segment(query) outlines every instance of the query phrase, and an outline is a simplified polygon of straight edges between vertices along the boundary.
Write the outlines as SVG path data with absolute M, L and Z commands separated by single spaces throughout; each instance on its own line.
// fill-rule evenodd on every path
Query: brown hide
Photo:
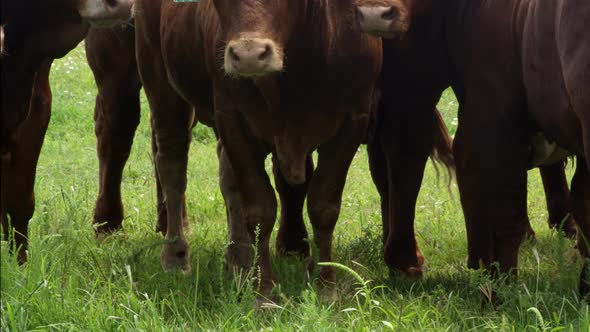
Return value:
M 272 287 L 272 272 L 270 268 L 268 241 L 276 215 L 276 198 L 264 168 L 264 160 L 267 154 L 274 152 L 286 181 L 294 185 L 308 178 L 311 168 L 306 166 L 307 155 L 317 148 L 319 152 L 319 162 L 309 184 L 308 209 L 314 229 L 314 239 L 320 250 L 320 261 L 331 260 L 331 237 L 338 214 L 346 173 L 356 149 L 365 136 L 373 94 L 373 86 L 381 67 L 380 41 L 361 34 L 352 27 L 353 9 L 350 3 L 322 0 L 286 1 L 286 7 L 268 5 L 262 13 L 269 11 L 272 15 L 260 17 L 259 25 L 270 31 L 249 31 L 236 20 L 229 19 L 242 10 L 237 2 L 219 1 L 203 1 L 198 4 L 174 4 L 170 1 L 139 1 L 136 20 L 138 57 L 140 73 L 152 110 L 157 149 L 156 161 L 168 213 L 167 238 L 178 240 L 162 249 L 163 267 L 189 269 L 188 248 L 180 227 L 180 201 L 186 185 L 186 158 L 191 120 L 195 116 L 212 125 L 213 116 L 220 136 L 221 184 L 228 211 L 230 244 L 227 255 L 230 265 L 247 268 L 252 264 L 250 252 L 252 243 L 258 243 L 259 263 L 262 269 L 261 294 L 266 296 Z M 272 74 L 256 72 L 245 79 L 227 76 L 222 67 L 225 49 L 236 36 L 250 39 L 265 38 L 280 46 L 284 54 L 284 71 Z M 260 39 L 238 45 L 240 55 L 248 57 L 249 51 L 262 56 L 258 50 Z M 279 17 L 289 24 L 277 25 L 263 19 L 285 13 L 285 7 L 290 15 Z M 332 269 L 323 268 L 320 275 L 324 281 L 334 282 Z M 218 16 L 227 28 L 221 29 Z

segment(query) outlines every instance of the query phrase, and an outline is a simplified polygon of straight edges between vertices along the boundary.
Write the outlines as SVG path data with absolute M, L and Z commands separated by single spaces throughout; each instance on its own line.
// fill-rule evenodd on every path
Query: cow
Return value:
M 285 183 L 292 186 L 307 185 L 308 208 L 320 261 L 331 261 L 332 235 L 339 211 L 347 170 L 358 147 L 366 136 L 375 90 L 374 86 L 381 68 L 381 41 L 353 29 L 352 3 L 324 0 L 252 1 L 205 0 L 197 4 L 176 4 L 169 1 L 140 1 L 136 3 L 138 14 L 135 19 L 137 56 L 140 75 L 150 105 L 157 152 L 155 159 L 167 211 L 166 239 L 172 240 L 162 249 L 162 263 L 165 269 L 178 268 L 190 270 L 187 244 L 182 231 L 182 199 L 186 184 L 186 164 L 191 125 L 194 119 L 215 128 L 220 138 L 220 182 L 228 213 L 229 245 L 225 256 L 233 267 L 248 268 L 254 263 L 252 245 L 257 244 L 257 264 L 260 268 L 259 290 L 262 298 L 269 295 L 274 280 L 270 264 L 269 241 L 276 215 L 276 197 L 264 168 L 265 156 L 272 154 Z M 281 223 L 279 234 L 289 234 L 298 247 L 307 235 L 303 224 L 290 225 Z M 331 267 L 321 267 L 320 279 L 332 285 L 336 278 Z M 319 154 L 317 168 L 312 166 L 310 155 L 316 148 Z
M 444 57 L 433 59 L 449 70 L 448 79 L 459 100 L 459 124 L 453 148 L 457 167 L 457 177 L 467 229 L 468 245 L 468 266 L 474 269 L 482 265 L 494 273 L 510 273 L 516 277 L 519 245 L 528 225 L 526 206 L 526 173 L 531 166 L 550 166 L 561 177 L 562 164 L 550 165 L 567 154 L 575 155 L 577 161 L 570 194 L 572 216 L 578 225 L 578 247 L 583 257 L 588 257 L 588 239 L 590 235 L 590 71 L 590 43 L 587 37 L 590 19 L 590 2 L 570 0 L 544 1 L 418 0 L 357 0 L 359 19 L 366 30 L 397 39 L 393 44 L 398 46 L 419 29 L 425 32 L 420 39 L 411 38 L 415 43 L 435 48 Z M 586 259 L 580 278 L 579 291 L 584 296 L 590 295 L 588 264 Z M 557 177 L 555 187 L 565 193 L 565 179 Z M 499 269 L 491 268 L 497 262 Z
M 52 60 L 63 56 L 77 45 L 85 36 L 90 26 L 108 26 L 129 20 L 132 12 L 133 0 L 54 0 L 15 1 L 2 1 L 2 11 L 1 24 L 4 35 L 4 54 L 1 61 L 2 91 L 0 122 L 1 196 L 0 216 L 5 237 L 13 232 L 14 244 L 10 245 L 18 250 L 18 259 L 21 263 L 26 261 L 27 230 L 29 221 L 34 211 L 34 196 L 33 189 L 37 161 L 49 120 L 51 105 L 51 92 L 48 79 Z
M 87 61 L 94 75 L 98 90 L 95 105 L 95 130 L 97 138 L 97 151 L 99 162 L 99 192 L 94 211 L 93 222 L 98 232 L 111 232 L 122 228 L 123 208 L 120 189 L 123 169 L 129 155 L 140 116 L 140 107 L 139 92 L 141 85 L 137 68 L 135 52 L 135 30 L 130 25 L 111 29 L 90 29 L 85 41 Z M 288 254 L 293 253 L 303 257 L 309 254 L 309 245 L 305 240 L 307 235 L 303 222 L 303 206 L 307 185 L 291 186 L 285 181 L 275 165 L 273 169 L 276 187 L 280 198 L 281 206 L 280 222 L 283 226 L 277 238 L 277 246 L 279 254 Z M 167 229 L 167 215 L 159 179 L 156 173 L 157 197 L 157 214 L 156 230 L 165 234 Z M 182 220 L 184 228 L 188 227 L 188 220 L 185 205 L 183 201 Z M 158 153 L 154 143 L 154 154 Z

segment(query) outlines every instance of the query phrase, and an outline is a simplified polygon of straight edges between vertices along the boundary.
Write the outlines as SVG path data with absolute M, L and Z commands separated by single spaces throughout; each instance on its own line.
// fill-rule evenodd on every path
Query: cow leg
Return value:
M 186 175 L 188 159 L 188 153 L 194 119 L 194 109 L 179 96 L 167 80 L 167 74 L 161 58 L 153 55 L 161 52 L 141 38 L 142 33 L 138 31 L 137 48 L 138 67 L 150 106 L 152 129 L 154 131 L 156 152 L 155 159 L 157 175 L 161 185 L 161 191 L 167 214 L 166 232 L 165 236 L 166 242 L 161 251 L 161 261 L 164 271 L 179 268 L 184 272 L 190 272 L 189 248 L 183 229 L 183 196 L 186 189 L 187 179 Z
M 219 140 L 217 151 L 219 162 L 219 166 L 220 188 L 225 201 L 228 226 L 228 246 L 226 252 L 226 261 L 229 267 L 236 268 L 240 270 L 248 270 L 251 266 L 254 254 L 252 244 L 255 240 L 248 228 L 242 212 L 242 206 L 238 183 L 232 167 L 229 161 L 226 149 L 223 148 L 223 144 Z
M 358 129 L 345 128 L 341 129 L 341 133 L 329 142 L 318 149 L 318 163 L 310 184 L 307 203 L 308 212 L 314 235 L 314 242 L 318 249 L 320 262 L 332 262 L 332 245 L 334 229 L 340 213 L 342 194 L 346 180 L 347 173 L 360 142 L 346 135 L 350 133 L 358 132 Z M 336 281 L 334 268 L 329 266 L 322 266 L 320 270 L 320 281 L 328 286 L 333 286 Z
M 279 195 L 281 205 L 280 214 L 280 225 L 276 241 L 276 245 L 277 253 L 281 255 L 292 253 L 304 258 L 309 256 L 309 250 L 308 235 L 303 218 L 303 206 L 310 182 L 314 169 L 313 161 L 311 155 L 307 157 L 306 181 L 300 185 L 290 185 L 286 180 L 280 171 L 278 159 L 273 155 L 273 170 L 276 189 Z
M 470 268 L 477 268 L 482 264 L 491 271 L 494 263 L 499 263 L 499 269 L 492 272 L 512 272 L 515 276 L 518 259 L 518 249 L 525 233 L 528 223 L 526 200 L 527 190 L 526 184 L 527 174 L 527 140 L 522 129 L 527 127 L 518 120 L 516 115 L 512 118 L 506 118 L 505 114 L 518 114 L 519 108 L 507 105 L 503 108 L 491 109 L 496 103 L 487 102 L 487 93 L 467 101 L 466 107 L 461 110 L 460 123 L 454 143 L 455 160 L 457 167 L 457 179 L 468 232 L 469 252 L 468 264 Z M 499 113 L 497 109 L 504 109 Z
M 369 165 L 372 179 L 380 195 L 382 223 L 382 239 L 383 245 L 385 245 L 389 232 L 389 199 L 387 162 L 384 150 L 381 145 L 379 138 L 376 138 L 367 144 L 367 149 L 369 161 Z
M 276 219 L 277 205 L 275 193 L 265 169 L 265 161 L 268 151 L 260 145 L 258 140 L 251 136 L 238 116 L 227 115 L 223 104 L 228 102 L 227 98 L 221 97 L 217 92 L 215 102 L 215 122 L 221 138 L 221 143 L 226 154 L 237 183 L 242 210 L 242 216 L 244 224 L 230 224 L 230 245 L 227 252 L 228 262 L 236 268 L 246 268 L 252 265 L 249 253 L 239 252 L 237 248 L 243 248 L 247 251 L 248 246 L 256 245 L 256 250 L 257 264 L 259 268 L 260 278 L 258 286 L 260 302 L 269 296 L 273 288 L 274 278 L 270 262 L 269 242 L 271 233 Z M 225 164 L 225 155 L 222 160 Z M 230 222 L 235 222 L 230 218 Z M 226 202 L 230 201 L 226 198 Z
M 570 194 L 564 169 L 564 162 L 559 162 L 552 165 L 539 167 L 544 187 L 549 217 L 548 221 L 551 228 L 558 229 L 562 229 L 567 237 L 575 238 L 577 232 L 575 223 L 571 212 L 572 208 L 570 200 Z
M 100 225 L 96 231 L 105 232 L 113 231 L 121 227 L 123 218 L 123 206 L 121 198 L 121 185 L 123 169 L 128 159 L 132 145 L 135 132 L 140 120 L 140 100 L 139 94 L 141 86 L 138 76 L 133 35 L 134 29 L 126 29 L 116 28 L 111 30 L 91 29 L 86 39 L 85 45 L 88 62 L 93 72 L 98 88 L 98 94 L 96 98 L 94 118 L 95 122 L 95 131 L 97 138 L 97 150 L 99 161 L 99 192 L 95 207 L 93 224 Z
M 414 107 L 407 107 L 415 114 L 405 120 L 404 125 L 411 129 L 411 133 L 402 128 L 397 128 L 397 134 L 393 135 L 385 130 L 380 137 L 387 165 L 388 183 L 388 218 L 389 230 L 384 247 L 384 259 L 391 271 L 401 271 L 406 275 L 412 278 L 421 276 L 424 259 L 416 242 L 414 229 L 415 207 L 422 181 L 425 167 L 433 146 L 433 128 L 434 120 L 432 111 L 433 107 L 429 104 L 426 108 Z
M 578 158 L 576 171 L 572 180 L 571 193 L 571 197 L 574 217 L 580 229 L 578 236 L 578 248 L 585 260 L 581 274 L 579 288 L 580 294 L 585 297 L 590 296 L 590 263 L 589 259 L 590 247 L 590 171 L 583 158 Z
M 164 235 L 166 234 L 167 226 L 167 214 L 166 205 L 164 199 L 161 182 L 159 178 L 157 165 L 155 163 L 154 168 L 156 184 L 157 202 L 156 201 L 157 213 L 156 232 L 160 232 Z M 183 227 L 186 231 L 189 227 L 186 205 L 186 194 L 183 194 L 182 201 L 182 221 Z M 158 150 L 156 142 L 155 132 L 152 129 L 152 155 L 157 157 Z
M 17 143 L 9 165 L 1 169 L 1 209 L 0 213 L 5 238 L 10 237 L 14 229 L 14 243 L 10 243 L 10 249 L 16 249 L 19 263 L 24 263 L 27 259 L 26 253 L 28 237 L 28 228 L 29 220 L 33 215 L 35 207 L 34 187 L 37 163 L 51 115 L 51 102 L 52 98 L 49 77 L 52 60 L 46 60 L 42 65 L 35 78 L 28 116 L 17 131 Z

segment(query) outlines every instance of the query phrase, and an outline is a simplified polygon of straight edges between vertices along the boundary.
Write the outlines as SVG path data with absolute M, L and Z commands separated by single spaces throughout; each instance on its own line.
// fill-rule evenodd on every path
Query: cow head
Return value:
M 212 0 L 219 16 L 223 34 L 222 38 L 225 42 L 224 59 L 224 69 L 227 74 L 233 76 L 258 77 L 283 70 L 284 48 L 293 29 L 295 13 L 293 13 L 295 2 L 304 2 L 302 0 Z
M 374 35 L 389 38 L 401 35 L 407 32 L 411 24 L 411 18 L 419 2 L 427 0 L 356 0 L 357 16 L 360 27 L 363 31 Z

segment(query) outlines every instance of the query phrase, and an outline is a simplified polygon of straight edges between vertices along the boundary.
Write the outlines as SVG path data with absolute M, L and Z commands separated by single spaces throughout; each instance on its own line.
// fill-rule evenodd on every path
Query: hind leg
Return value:
M 552 165 L 539 167 L 544 187 L 549 217 L 548 221 L 551 228 L 562 230 L 569 237 L 575 238 L 577 231 L 572 213 L 572 208 L 570 200 L 570 194 L 565 173 L 563 161 Z
M 103 225 L 96 230 L 109 232 L 120 228 L 124 217 L 121 190 L 122 173 L 130 153 L 136 128 L 139 124 L 140 114 L 140 105 L 139 94 L 141 86 L 138 75 L 135 57 L 134 29 L 116 29 L 91 29 L 86 39 L 85 45 L 88 62 L 93 72 L 98 88 L 95 106 L 95 131 L 97 138 L 97 150 L 99 161 L 99 192 L 94 211 L 94 225 Z
M 382 223 L 382 243 L 385 245 L 389 232 L 389 201 L 388 182 L 387 161 L 385 157 L 384 149 L 381 145 L 380 139 L 376 138 L 367 144 L 367 148 L 370 170 L 373 182 L 378 190 L 380 196 Z
M 36 168 L 41 149 L 50 118 L 52 97 L 49 82 L 49 73 L 52 61 L 47 59 L 42 65 L 35 78 L 28 116 L 17 130 L 17 144 L 14 149 L 10 163 L 1 169 L 1 213 L 2 225 L 5 238 L 9 237 L 14 229 L 14 241 L 9 247 L 16 249 L 19 263 L 24 263 L 27 259 L 28 225 L 30 219 L 33 215 L 35 207 L 34 187 L 36 172 Z
M 421 277 L 424 259 L 416 241 L 414 226 L 416 203 L 428 157 L 432 153 L 435 118 L 433 111 L 434 105 L 410 103 L 406 102 L 394 112 L 389 112 L 389 118 L 385 119 L 383 126 L 388 126 L 383 128 L 379 134 L 379 138 L 385 159 L 387 176 L 387 212 L 385 213 L 388 232 L 384 244 L 384 259 L 392 274 L 400 271 L 410 278 Z
M 276 189 L 279 195 L 281 207 L 279 229 L 277 236 L 276 243 L 277 253 L 280 255 L 290 254 L 295 254 L 302 258 L 308 257 L 310 253 L 309 250 L 308 235 L 303 218 L 303 207 L 314 168 L 311 155 L 307 157 L 306 175 L 306 179 L 304 183 L 300 185 L 290 185 L 281 173 L 279 167 L 278 160 L 273 155 L 273 170 L 275 181 Z

